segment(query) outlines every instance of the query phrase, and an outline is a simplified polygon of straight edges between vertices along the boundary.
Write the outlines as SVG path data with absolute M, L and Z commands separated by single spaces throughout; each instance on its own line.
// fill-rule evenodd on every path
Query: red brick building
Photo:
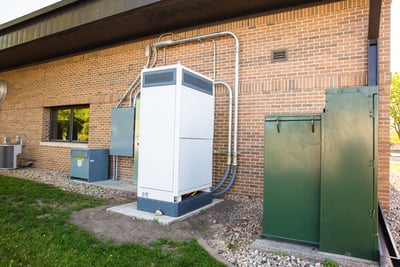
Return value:
M 390 66 L 390 0 L 293 1 L 283 4 L 278 1 L 256 1 L 252 4 L 246 3 L 246 9 L 240 6 L 240 1 L 208 1 L 209 9 L 200 7 L 199 1 L 154 1 L 135 7 L 113 6 L 105 1 L 64 1 L 49 8 L 10 23 L 0 25 L 0 78 L 7 83 L 7 96 L 0 106 L 0 137 L 20 135 L 26 141 L 25 154 L 35 159 L 35 167 L 69 171 L 70 149 L 74 147 L 108 148 L 110 143 L 110 125 L 111 111 L 146 63 L 145 47 L 161 40 L 175 40 L 226 31 L 234 32 L 239 39 L 238 144 L 238 174 L 230 193 L 262 196 L 264 177 L 264 116 L 268 114 L 301 113 L 320 113 L 324 110 L 326 89 L 366 86 L 371 77 L 369 48 L 377 43 L 379 102 L 378 165 L 378 192 L 380 201 L 388 208 L 389 200 L 389 89 L 391 79 Z M 221 36 L 158 49 L 155 67 L 179 63 L 215 80 L 234 85 L 235 59 L 235 41 L 229 36 Z M 90 108 L 90 117 L 88 142 L 60 142 L 51 140 L 51 112 L 58 107 L 75 107 L 83 105 Z M 227 110 L 228 94 L 224 87 L 216 86 L 216 98 L 213 178 L 216 183 L 225 172 L 228 114 Z M 119 157 L 118 177 L 133 180 L 134 157 Z M 274 60 L 274 56 L 282 55 L 285 60 Z M 129 106 L 127 97 L 121 106 Z M 153 53 L 150 64 L 155 58 Z

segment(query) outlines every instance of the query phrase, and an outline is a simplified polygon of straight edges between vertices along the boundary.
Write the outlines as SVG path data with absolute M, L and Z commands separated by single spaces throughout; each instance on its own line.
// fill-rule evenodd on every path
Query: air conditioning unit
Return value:
M 7 169 L 14 169 L 18 167 L 19 159 L 20 154 L 21 156 L 22 150 L 22 144 L 3 144 L 1 145 L 0 146 L 0 168 Z
M 210 188 L 212 184 L 212 155 L 214 124 L 214 88 L 212 80 L 178 64 L 157 68 L 142 70 L 142 86 L 140 98 L 139 162 L 138 171 L 138 196 L 137 201 L 138 209 L 153 212 L 160 209 L 164 214 L 176 217 L 205 205 L 211 202 Z

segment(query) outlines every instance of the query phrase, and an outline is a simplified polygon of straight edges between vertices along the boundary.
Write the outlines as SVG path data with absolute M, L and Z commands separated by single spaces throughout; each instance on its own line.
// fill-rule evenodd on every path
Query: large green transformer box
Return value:
M 377 148 L 376 134 L 377 116 L 377 87 L 363 87 L 358 88 L 327 90 L 325 112 L 322 116 L 322 120 L 321 203 L 321 215 L 320 250 L 350 256 L 375 260 L 378 260 L 377 212 L 376 152 Z
M 269 115 L 265 117 L 265 148 L 263 236 L 295 241 L 319 246 L 321 251 L 374 260 L 378 260 L 377 217 L 377 178 L 376 170 L 377 136 L 377 87 L 360 87 L 356 88 L 332 89 L 326 91 L 326 104 L 324 113 L 316 115 Z

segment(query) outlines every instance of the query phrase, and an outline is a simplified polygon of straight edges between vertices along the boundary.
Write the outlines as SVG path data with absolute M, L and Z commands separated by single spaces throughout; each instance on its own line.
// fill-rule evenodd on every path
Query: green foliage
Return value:
M 72 134 L 72 140 L 84 141 L 88 141 L 89 131 L 89 116 L 90 112 L 89 108 L 83 107 L 73 108 L 58 109 L 55 111 L 57 115 L 55 122 L 57 126 L 57 136 L 53 136 L 58 139 L 66 141 L 70 139 L 70 134 Z M 72 124 L 70 123 L 73 119 Z
M 400 139 L 398 134 L 394 131 L 393 126 L 390 132 L 390 143 L 392 144 L 396 143 L 400 143 Z
M 80 141 L 88 141 L 89 127 L 89 108 L 82 108 L 78 109 L 74 109 L 74 126 L 75 130 L 77 133 L 77 140 Z
M 322 264 L 324 265 L 322 266 L 329 267 L 339 267 L 339 264 L 335 261 L 331 259 L 326 259 Z
M 106 266 L 110 267 L 117 266 L 224 266 L 209 255 L 195 240 L 184 242 L 171 242 L 164 239 L 154 243 L 149 247 L 138 244 L 128 244 L 116 245 L 110 241 L 102 242 L 93 235 L 69 222 L 70 215 L 73 211 L 105 204 L 106 202 L 77 194 L 65 192 L 54 187 L 29 181 L 0 176 L 0 266 L 66 266 Z
M 397 72 L 395 72 L 392 77 L 391 85 L 390 90 L 390 105 L 391 125 L 392 127 L 400 138 L 400 74 Z

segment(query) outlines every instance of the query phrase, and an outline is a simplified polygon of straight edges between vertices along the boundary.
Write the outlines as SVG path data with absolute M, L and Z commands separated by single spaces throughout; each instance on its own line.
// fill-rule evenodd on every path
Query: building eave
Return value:
M 284 10 L 331 2 L 336 0 L 272 0 L 268 1 L 262 0 L 245 1 L 241 0 L 122 0 L 115 1 L 106 0 L 64 0 L 54 5 L 16 20 L 0 26 L 0 71 L 16 68 L 22 66 L 103 47 L 122 42 L 158 35 L 162 33 L 195 27 L 206 24 L 214 23 L 259 13 L 278 12 Z M 374 2 L 379 0 L 370 0 Z

